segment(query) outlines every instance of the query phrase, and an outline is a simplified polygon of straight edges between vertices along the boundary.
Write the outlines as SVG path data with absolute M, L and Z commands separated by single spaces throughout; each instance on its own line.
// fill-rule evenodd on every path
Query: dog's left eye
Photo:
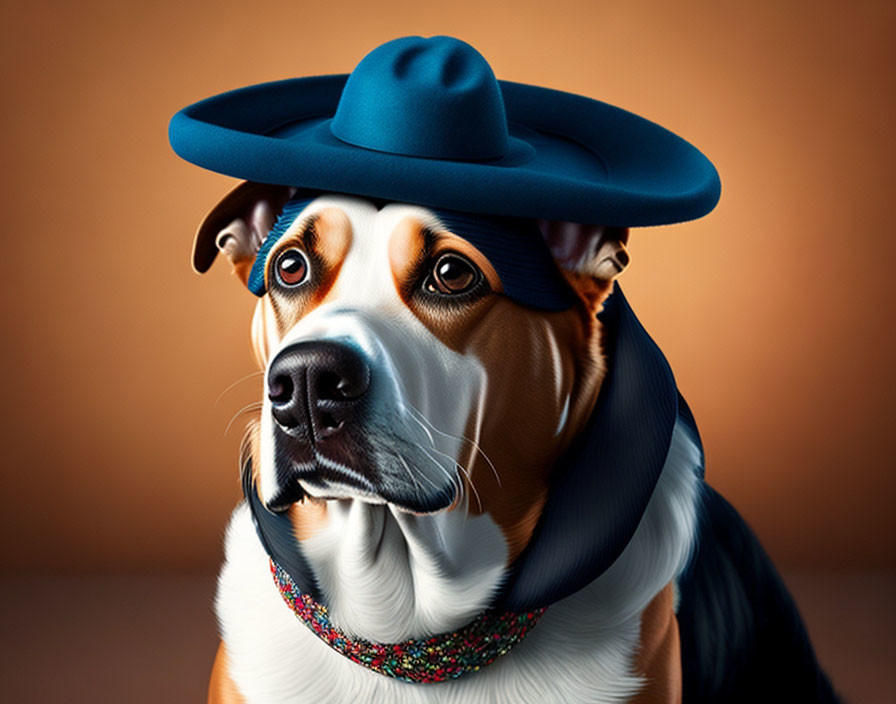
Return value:
M 454 253 L 446 253 L 436 260 L 426 279 L 424 286 L 426 290 L 433 293 L 450 294 L 457 294 L 465 292 L 471 289 L 478 283 L 480 276 L 478 269 L 464 257 Z
M 288 287 L 296 286 L 302 283 L 307 279 L 310 268 L 306 257 L 302 251 L 294 249 L 287 249 L 278 256 L 275 265 L 276 277 L 281 284 Z

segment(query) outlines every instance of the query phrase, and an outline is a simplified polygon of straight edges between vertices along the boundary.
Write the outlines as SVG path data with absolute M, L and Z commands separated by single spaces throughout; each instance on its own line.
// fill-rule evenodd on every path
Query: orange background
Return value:
M 233 181 L 179 161 L 167 145 L 167 120 L 182 106 L 226 89 L 291 76 L 350 71 L 366 52 L 388 39 L 411 33 L 457 35 L 479 48 L 501 78 L 543 85 L 603 99 L 661 123 L 694 143 L 716 163 L 724 189 L 718 209 L 698 222 L 633 232 L 631 268 L 621 282 L 638 316 L 667 355 L 701 428 L 708 459 L 708 478 L 745 514 L 778 564 L 791 569 L 894 569 L 894 460 L 893 170 L 895 162 L 894 3 L 790 2 L 454 2 L 441 7 L 416 1 L 309 3 L 92 2 L 5 4 L 0 19 L 2 179 L 2 392 L 3 500 L 0 528 L 4 572 L 212 571 L 220 560 L 224 522 L 239 496 L 236 457 L 243 416 L 224 429 L 240 407 L 261 397 L 258 376 L 224 389 L 253 371 L 248 335 L 253 300 L 220 264 L 204 279 L 190 272 L 192 230 Z

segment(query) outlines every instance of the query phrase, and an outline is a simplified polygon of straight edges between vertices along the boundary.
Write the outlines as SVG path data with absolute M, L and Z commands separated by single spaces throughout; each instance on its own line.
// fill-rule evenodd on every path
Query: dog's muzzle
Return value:
M 374 493 L 377 477 L 362 438 L 363 416 L 371 381 L 370 367 L 360 351 L 337 341 L 311 340 L 292 344 L 281 351 L 270 364 L 267 377 L 268 395 L 274 427 L 275 460 L 278 490 L 267 505 L 271 510 L 282 511 L 304 494 L 299 481 L 320 485 L 332 482 L 348 485 L 367 493 Z

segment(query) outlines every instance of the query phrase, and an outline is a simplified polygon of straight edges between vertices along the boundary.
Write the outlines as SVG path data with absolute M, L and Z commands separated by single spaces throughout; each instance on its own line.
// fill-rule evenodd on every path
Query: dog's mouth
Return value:
M 380 496 L 376 486 L 362 474 L 344 465 L 315 459 L 309 462 L 290 462 L 290 468 L 285 472 L 277 472 L 278 475 L 287 475 L 286 481 L 280 483 L 274 495 L 266 504 L 268 509 L 277 513 L 286 511 L 291 505 L 308 497 L 320 500 L 347 498 L 360 498 L 375 503 L 381 503 L 386 500 Z
M 340 500 L 358 500 L 370 503 L 387 503 L 402 511 L 419 515 L 436 513 L 453 505 L 456 501 L 458 488 L 453 481 L 443 487 L 427 485 L 426 481 L 405 470 L 405 477 L 397 477 L 366 462 L 362 471 L 348 464 L 335 461 L 315 451 L 311 459 L 302 461 L 291 458 L 285 460 L 285 467 L 278 466 L 276 472 L 278 479 L 275 493 L 265 504 L 266 508 L 275 513 L 285 512 L 294 504 L 309 498 L 315 501 Z M 401 465 L 407 469 L 408 464 L 405 460 Z

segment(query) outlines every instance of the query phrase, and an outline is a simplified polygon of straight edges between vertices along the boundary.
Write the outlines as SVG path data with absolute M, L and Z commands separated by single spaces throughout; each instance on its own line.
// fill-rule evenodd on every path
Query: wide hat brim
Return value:
M 720 180 L 712 163 L 691 144 L 659 125 L 609 104 L 566 92 L 506 81 L 497 81 L 506 111 L 510 149 L 500 158 L 474 161 L 413 156 L 356 146 L 336 137 L 330 129 L 348 74 L 282 80 L 234 90 L 188 106 L 173 116 L 168 133 L 175 152 L 186 160 L 213 171 L 254 182 L 311 188 L 476 213 L 530 217 L 617 226 L 651 226 L 695 219 L 709 213 L 720 197 Z

